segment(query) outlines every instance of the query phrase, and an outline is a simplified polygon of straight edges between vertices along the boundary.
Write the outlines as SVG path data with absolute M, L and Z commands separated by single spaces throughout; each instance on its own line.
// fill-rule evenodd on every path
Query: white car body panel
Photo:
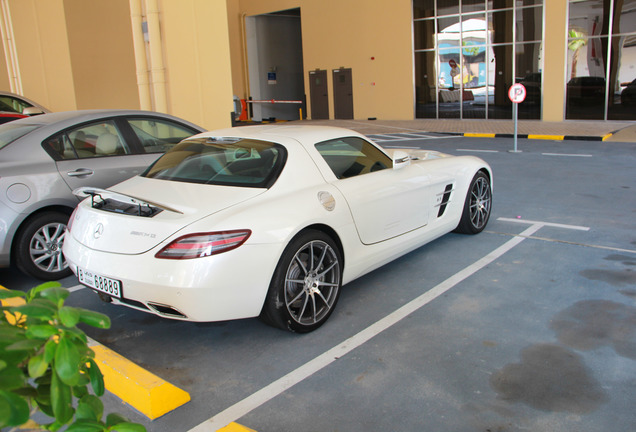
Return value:
M 341 248 L 344 264 L 342 280 L 345 284 L 456 228 L 461 216 L 468 187 L 476 172 L 484 169 L 492 179 L 489 166 L 481 159 L 469 156 L 455 157 L 435 152 L 412 151 L 410 165 L 338 180 L 316 149 L 314 143 L 344 136 L 365 137 L 355 132 L 337 128 L 270 126 L 266 127 L 246 127 L 209 132 L 196 136 L 225 136 L 252 137 L 282 144 L 288 151 L 286 164 L 275 184 L 270 189 L 244 188 L 175 182 L 137 177 L 114 186 L 110 190 L 171 208 L 151 218 L 143 218 L 105 212 L 91 208 L 90 198 L 80 202 L 71 229 L 64 243 L 64 254 L 76 274 L 78 267 L 122 282 L 126 306 L 176 319 L 195 321 L 216 321 L 259 316 L 270 282 L 282 253 L 295 235 L 309 227 L 318 227 L 332 234 Z M 227 252 L 196 259 L 176 260 L 155 258 L 156 254 L 169 243 L 183 234 L 250 229 L 252 234 L 243 245 Z M 332 211 L 325 208 L 318 197 L 327 192 L 336 204 Z M 166 314 L 156 308 L 156 304 L 169 306 L 184 315 Z M 446 189 L 448 201 L 442 213 L 439 208 Z M 101 223 L 103 228 L 99 238 L 95 238 L 96 226 Z

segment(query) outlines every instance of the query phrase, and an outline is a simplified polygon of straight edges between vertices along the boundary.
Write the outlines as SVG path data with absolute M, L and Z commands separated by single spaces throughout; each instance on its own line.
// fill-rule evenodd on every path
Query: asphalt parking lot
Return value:
M 421 133 L 372 135 L 384 147 L 413 147 L 480 156 L 493 166 L 494 198 L 492 218 L 486 230 L 477 236 L 447 235 L 344 287 L 336 312 L 320 330 L 306 335 L 296 335 L 268 327 L 256 319 L 216 323 L 191 323 L 172 321 L 101 302 L 92 291 L 79 287 L 75 278 L 62 280 L 64 287 L 75 288 L 67 303 L 107 313 L 113 322 L 110 330 L 84 329 L 90 337 L 189 393 L 192 401 L 152 421 L 113 395 L 105 396 L 106 412 L 118 412 L 154 431 L 213 431 L 233 421 L 258 431 L 565 431 L 634 430 L 636 426 L 636 244 L 636 143 L 519 139 L 520 153 L 512 153 L 513 139 L 472 138 Z M 0 286 L 25 290 L 39 283 L 10 269 L 0 269 Z

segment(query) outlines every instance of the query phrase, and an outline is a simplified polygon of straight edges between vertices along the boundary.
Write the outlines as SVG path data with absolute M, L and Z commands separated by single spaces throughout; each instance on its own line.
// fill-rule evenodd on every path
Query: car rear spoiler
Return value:
M 74 190 L 73 194 L 81 199 L 91 196 L 91 207 L 100 210 L 113 212 L 144 217 L 152 217 L 164 210 L 180 214 L 184 214 L 181 211 L 159 204 L 142 200 L 138 198 L 109 190 L 90 187 L 81 187 Z

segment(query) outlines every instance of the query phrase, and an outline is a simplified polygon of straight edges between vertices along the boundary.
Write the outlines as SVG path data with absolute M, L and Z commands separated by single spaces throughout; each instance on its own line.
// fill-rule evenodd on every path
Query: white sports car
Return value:
M 296 332 L 309 332 L 321 326 L 335 309 L 341 286 L 450 231 L 476 234 L 485 228 L 491 212 L 492 178 L 491 168 L 481 159 L 470 156 L 457 157 L 432 151 L 393 150 L 391 154 L 354 131 L 330 127 L 269 125 L 237 128 L 207 132 L 188 138 L 161 157 L 143 173 L 108 189 L 80 188 L 74 192 L 85 198 L 72 215 L 63 252 L 80 282 L 98 292 L 103 299 L 169 318 L 192 321 L 217 321 L 260 316 L 266 323 Z

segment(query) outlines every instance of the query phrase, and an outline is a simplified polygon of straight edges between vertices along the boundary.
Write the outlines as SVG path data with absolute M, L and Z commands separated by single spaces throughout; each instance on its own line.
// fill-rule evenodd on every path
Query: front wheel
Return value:
M 308 230 L 293 239 L 283 253 L 273 276 L 261 315 L 261 319 L 271 325 L 294 332 L 303 333 L 311 332 L 324 324 L 333 311 L 338 300 L 342 281 L 342 263 L 340 251 L 333 240 L 321 231 Z
M 476 234 L 482 231 L 486 226 L 490 216 L 492 204 L 492 191 L 490 181 L 487 175 L 483 171 L 479 171 L 472 179 L 464 204 L 462 216 L 459 224 L 455 231 L 460 233 L 469 234 Z
M 48 211 L 38 215 L 26 223 L 17 236 L 15 251 L 16 255 L 15 259 L 17 267 L 23 272 L 39 279 L 48 281 L 57 280 L 71 275 L 71 271 L 62 253 L 62 248 L 69 216 L 63 213 L 54 211 Z

